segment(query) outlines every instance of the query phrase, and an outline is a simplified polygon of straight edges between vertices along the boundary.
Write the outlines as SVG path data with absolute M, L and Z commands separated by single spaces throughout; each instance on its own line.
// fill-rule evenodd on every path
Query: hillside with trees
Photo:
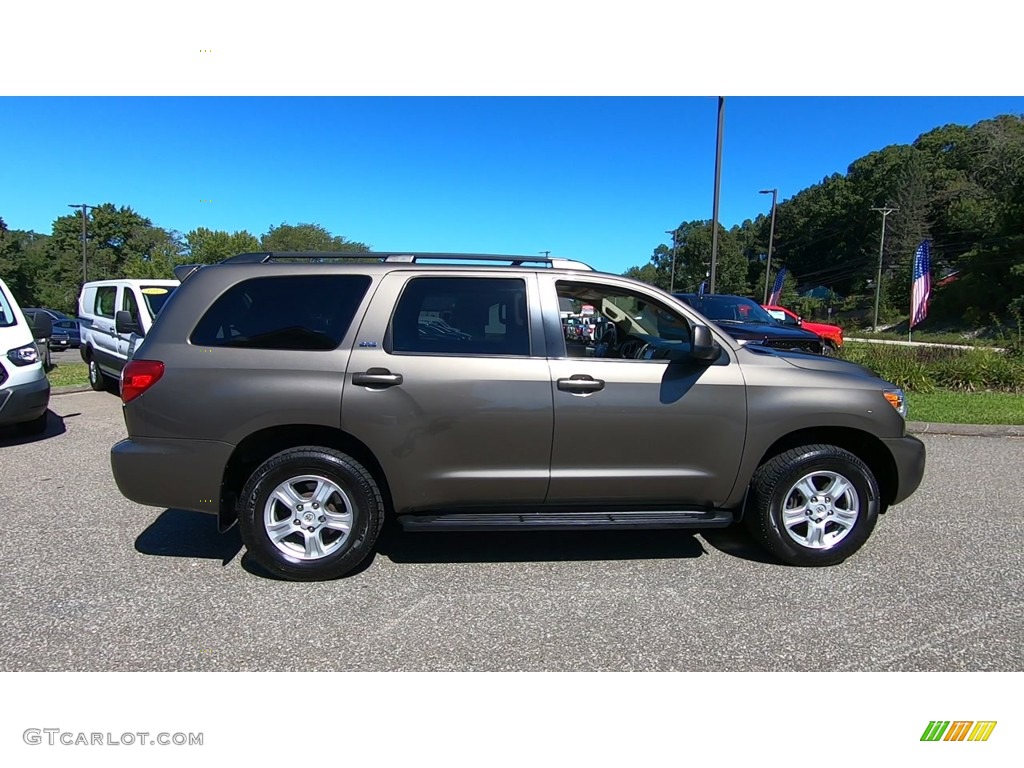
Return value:
M 880 319 L 892 322 L 908 317 L 912 263 L 919 242 L 931 239 L 933 291 L 929 317 L 919 328 L 968 328 L 1004 324 L 1017 328 L 1024 308 L 1024 116 L 1003 115 L 971 126 L 947 125 L 921 135 L 912 145 L 892 145 L 854 161 L 845 174 L 832 175 L 777 205 L 770 283 L 781 266 L 788 270 L 783 298 L 802 307 L 807 315 L 828 305 L 852 318 L 870 324 L 878 269 L 882 215 L 872 208 L 887 207 L 900 209 L 887 217 L 882 264 Z M 764 214 L 729 229 L 720 226 L 715 291 L 763 298 L 770 217 Z M 711 267 L 711 221 L 688 221 L 677 226 L 676 291 L 695 291 Z M 672 243 L 657 245 L 647 264 L 630 268 L 626 274 L 669 289 L 672 269 Z M 811 291 L 825 300 L 800 297 Z

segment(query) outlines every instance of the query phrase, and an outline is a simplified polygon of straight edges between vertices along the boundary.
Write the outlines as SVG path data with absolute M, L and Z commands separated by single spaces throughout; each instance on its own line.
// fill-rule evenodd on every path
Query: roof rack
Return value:
M 485 254 L 451 253 L 394 252 L 265 252 L 243 253 L 223 260 L 220 264 L 262 264 L 286 261 L 307 261 L 313 263 L 338 260 L 374 261 L 384 263 L 417 263 L 423 261 L 468 261 L 501 263 L 511 266 L 520 266 L 532 264 L 546 265 L 552 268 L 571 269 L 593 271 L 590 266 L 582 262 L 554 257 Z

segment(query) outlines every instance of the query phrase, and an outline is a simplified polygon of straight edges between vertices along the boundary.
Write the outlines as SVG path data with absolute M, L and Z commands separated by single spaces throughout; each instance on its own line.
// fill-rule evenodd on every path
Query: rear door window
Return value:
M 518 278 L 422 277 L 410 280 L 399 301 L 393 317 L 390 332 L 390 351 L 398 353 L 469 355 L 500 355 L 529 356 L 530 344 L 525 280 Z

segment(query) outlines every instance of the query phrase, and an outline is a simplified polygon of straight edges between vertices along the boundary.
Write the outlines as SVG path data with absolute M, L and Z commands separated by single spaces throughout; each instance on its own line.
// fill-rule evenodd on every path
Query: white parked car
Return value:
M 86 283 L 83 287 L 78 302 L 81 342 L 80 350 L 83 360 L 88 364 L 89 378 L 92 388 L 98 391 L 110 388 L 113 381 L 119 380 L 121 372 L 139 340 L 147 334 L 164 304 L 179 284 L 179 280 L 169 279 L 140 280 L 136 279 L 113 279 Z
M 4 282 L 0 279 L 0 426 L 13 425 L 22 434 L 38 434 L 46 429 L 50 387 L 35 338 L 49 338 L 52 328 L 52 319 L 44 313 L 35 313 L 32 326 Z

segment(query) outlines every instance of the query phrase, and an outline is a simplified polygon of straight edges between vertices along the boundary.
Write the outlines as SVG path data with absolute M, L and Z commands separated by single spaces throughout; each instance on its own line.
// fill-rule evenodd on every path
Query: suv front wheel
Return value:
M 383 522 L 383 503 L 378 485 L 368 471 L 352 457 L 333 449 L 307 446 L 287 450 L 270 457 L 253 472 L 241 494 L 239 505 L 239 525 L 243 541 L 255 560 L 273 575 L 292 580 L 309 581 L 334 579 L 351 572 L 372 553 Z
M 758 542 L 773 554 L 788 564 L 800 566 L 824 566 L 838 564 L 858 550 L 868 538 L 876 523 L 880 506 L 877 482 L 870 469 L 856 455 L 836 446 L 819 444 L 797 447 L 775 456 L 760 466 L 754 475 L 744 517 L 747 527 Z

